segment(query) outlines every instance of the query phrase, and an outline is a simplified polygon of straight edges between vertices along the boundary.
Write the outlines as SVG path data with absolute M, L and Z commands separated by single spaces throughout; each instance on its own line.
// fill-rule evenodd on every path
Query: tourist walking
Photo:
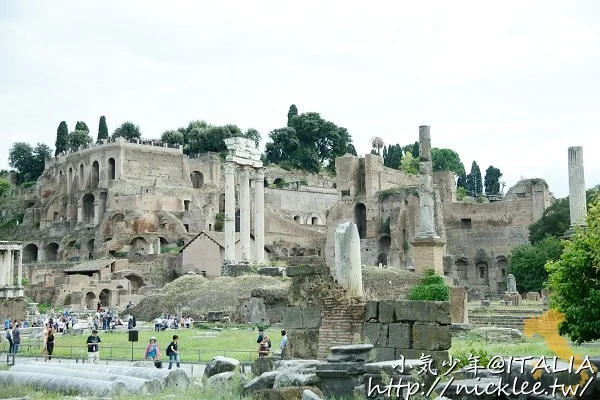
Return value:
M 13 352 L 13 346 L 12 331 L 12 327 L 9 322 L 9 325 L 7 329 L 6 328 L 5 338 L 8 340 L 9 344 L 9 354 L 12 354 Z
M 270 342 L 269 337 L 265 335 L 262 340 L 259 344 L 258 353 L 259 353 L 259 357 L 264 357 L 269 355 L 270 349 Z
M 146 360 L 150 359 L 154 361 L 158 361 L 160 358 L 160 350 L 157 341 L 156 337 L 152 336 L 149 341 L 149 343 L 145 349 L 144 358 Z
M 21 341 L 20 323 L 15 323 L 14 327 L 12 331 L 13 350 L 13 354 L 17 354 L 19 350 L 19 348 Z
M 261 327 L 258 331 L 259 334 L 257 339 L 257 343 L 259 344 L 263 341 L 264 337 L 264 332 L 262 328 Z
M 171 343 L 168 345 L 166 354 L 169 358 L 169 365 L 168 369 L 171 369 L 173 365 L 174 360 L 178 369 L 179 367 L 180 369 L 180 359 L 178 351 L 178 335 L 173 335 L 172 339 L 173 339 Z
M 54 332 L 51 326 L 48 325 L 48 329 L 46 335 L 45 333 L 44 341 L 45 339 L 44 348 L 45 356 L 44 361 L 49 360 L 51 360 L 53 352 L 55 339 Z
M 98 335 L 98 331 L 94 329 L 91 334 L 87 339 L 86 343 L 88 348 L 88 361 L 97 364 L 99 360 L 99 343 L 102 341 Z
M 282 339 L 280 345 L 281 355 L 282 359 L 287 357 L 287 351 L 288 339 L 287 334 L 285 330 L 283 330 L 281 331 Z

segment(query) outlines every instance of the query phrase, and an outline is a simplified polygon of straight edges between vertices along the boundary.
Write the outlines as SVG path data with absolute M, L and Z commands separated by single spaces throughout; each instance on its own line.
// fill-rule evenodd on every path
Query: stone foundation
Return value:
M 8 316 L 11 321 L 18 320 L 25 320 L 27 313 L 27 305 L 24 298 L 17 299 L 13 298 L 11 299 L 0 299 L 0 316 L 3 320 Z

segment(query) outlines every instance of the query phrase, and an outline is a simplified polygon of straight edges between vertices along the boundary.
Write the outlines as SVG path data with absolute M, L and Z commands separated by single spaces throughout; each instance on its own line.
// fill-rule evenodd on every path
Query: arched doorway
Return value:
M 135 237 L 130 243 L 131 250 L 130 251 L 130 255 L 146 255 L 148 252 L 148 245 L 146 240 L 142 237 Z
M 85 247 L 88 259 L 92 259 L 93 258 L 93 254 L 94 246 L 95 242 L 94 239 L 89 239 L 91 240 L 88 240 Z
M 97 304 L 96 303 L 96 295 L 92 292 L 88 292 L 85 297 L 85 307 L 91 309 L 96 309 Z
M 297 216 L 294 216 L 294 220 L 297 224 L 301 224 L 302 222 L 302 220 L 300 216 L 299 215 L 295 215 Z
M 366 239 L 367 228 L 366 211 L 366 206 L 362 203 L 358 203 L 355 207 L 355 223 L 356 223 L 360 239 Z
M 476 264 L 477 283 L 480 284 L 488 284 L 489 282 L 489 276 L 488 265 L 486 261 L 478 261 Z
M 109 308 L 111 307 L 110 300 L 110 290 L 108 289 L 104 289 L 100 292 L 99 296 L 99 300 L 103 308 Z
M 202 187 L 204 182 L 203 175 L 200 171 L 194 171 L 190 174 L 190 178 L 192 183 L 193 188 L 200 188 Z
M 319 218 L 317 216 L 313 216 L 311 219 L 311 224 L 314 225 L 321 225 Z
M 129 275 L 123 276 L 130 282 L 129 287 L 130 285 L 129 290 L 130 288 L 132 294 L 137 294 L 138 290 L 145 285 L 143 278 L 137 275 Z
M 45 259 L 47 261 L 56 261 L 58 257 L 58 253 L 59 245 L 56 243 L 52 242 L 47 245 L 44 249 Z
M 23 248 L 23 261 L 24 263 L 37 262 L 38 260 L 38 246 L 32 243 L 29 244 Z
M 110 180 L 114 180 L 116 177 L 116 170 L 115 159 L 113 158 L 109 158 L 108 163 L 108 176 Z
M 88 193 L 83 196 L 82 200 L 83 216 L 83 222 L 87 224 L 94 222 L 94 207 L 95 197 L 90 193 Z
M 99 165 L 98 161 L 94 161 L 92 165 L 91 187 L 91 189 L 96 189 L 98 188 L 99 180 Z

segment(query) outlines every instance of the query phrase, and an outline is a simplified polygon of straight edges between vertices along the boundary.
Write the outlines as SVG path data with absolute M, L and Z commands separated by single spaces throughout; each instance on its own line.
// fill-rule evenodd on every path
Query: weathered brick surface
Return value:
M 319 339 L 318 348 L 319 358 L 325 358 L 329 353 L 329 348 L 334 346 L 347 345 L 360 341 L 364 323 L 365 307 L 364 303 L 354 303 L 349 299 L 342 296 L 333 296 L 324 299 L 323 314 L 323 318 L 321 326 L 319 330 Z

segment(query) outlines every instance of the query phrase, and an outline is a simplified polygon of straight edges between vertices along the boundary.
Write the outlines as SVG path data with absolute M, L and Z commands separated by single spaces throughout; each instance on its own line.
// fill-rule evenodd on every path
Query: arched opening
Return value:
M 235 232 L 240 232 L 240 210 L 237 210 L 235 216 Z
M 103 308 L 109 308 L 111 307 L 110 300 L 110 290 L 108 289 L 104 289 L 100 292 L 99 296 L 99 300 Z
M 311 225 L 321 225 L 321 223 L 318 217 L 317 216 L 313 216 L 311 219 Z
M 84 189 L 85 184 L 84 165 L 82 164 L 80 164 L 79 169 L 79 179 L 80 189 Z
M 508 262 L 506 257 L 504 256 L 498 256 L 496 260 L 497 269 L 499 277 L 498 293 L 502 294 L 503 292 L 504 294 L 504 289 L 506 288 L 505 284 L 508 268 Z
M 198 171 L 194 171 L 190 174 L 190 178 L 192 183 L 193 188 L 201 188 L 203 185 L 204 181 L 203 174 Z
M 466 259 L 462 258 L 455 261 L 455 265 L 458 278 L 460 283 L 467 283 L 468 277 L 467 271 L 468 267 L 468 263 Z
M 263 182 L 264 187 L 268 187 L 268 182 L 266 178 L 265 178 Z
M 377 263 L 377 265 L 381 264 L 383 266 L 387 266 L 387 260 L 388 256 L 386 252 L 383 252 L 378 254 Z
M 58 257 L 58 253 L 59 245 L 56 243 L 52 242 L 47 245 L 44 249 L 45 259 L 47 261 L 56 261 Z
M 91 240 L 88 240 L 85 247 L 88 259 L 92 259 L 93 257 L 94 243 L 95 243 L 94 239 L 89 239 Z
M 277 187 L 282 185 L 284 182 L 285 181 L 281 178 L 277 178 L 273 181 L 273 185 L 277 186 Z
M 116 177 L 116 170 L 115 159 L 113 158 L 109 158 L 108 163 L 108 176 L 110 180 L 114 180 Z
M 130 243 L 131 249 L 130 254 L 133 255 L 146 255 L 148 252 L 148 245 L 146 240 L 142 237 L 135 237 Z
M 74 248 L 76 244 L 76 240 L 73 240 L 69 242 L 66 247 L 67 249 L 71 249 Z
M 362 203 L 358 203 L 355 208 L 355 223 L 356 223 L 360 239 L 365 239 L 366 237 L 367 226 L 366 213 L 366 206 Z
M 90 193 L 88 193 L 83 196 L 82 200 L 83 214 L 83 222 L 87 224 L 94 222 L 94 205 L 95 197 Z
M 24 263 L 37 262 L 38 260 L 38 249 L 37 245 L 36 245 L 32 243 L 29 244 L 23 248 L 23 261 Z
M 98 188 L 99 180 L 99 165 L 98 161 L 94 161 L 92 165 L 91 187 L 93 189 L 94 189 Z
M 112 221 L 113 225 L 117 223 L 125 221 L 124 220 L 124 215 L 121 213 L 117 213 L 112 216 Z
M 96 307 L 96 295 L 92 292 L 88 292 L 85 297 L 85 307 L 91 309 L 95 309 Z
M 478 261 L 476 264 L 477 283 L 480 284 L 487 284 L 489 276 L 488 271 L 488 266 L 487 262 L 483 261 Z
M 132 294 L 137 294 L 137 292 L 141 287 L 145 286 L 145 284 L 143 278 L 137 275 L 132 274 L 130 275 L 123 276 L 130 282 L 129 286 L 130 289 Z
M 302 222 L 301 217 L 299 215 L 295 215 L 297 216 L 294 216 L 294 220 L 297 224 L 301 224 Z

